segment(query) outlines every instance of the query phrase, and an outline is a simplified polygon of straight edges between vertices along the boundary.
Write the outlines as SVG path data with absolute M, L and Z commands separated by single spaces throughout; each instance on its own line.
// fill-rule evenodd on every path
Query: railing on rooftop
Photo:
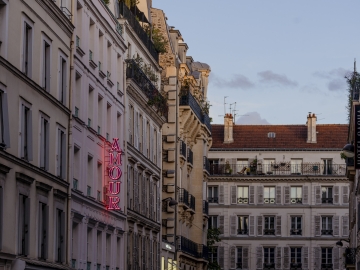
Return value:
M 159 55 L 155 48 L 154 44 L 153 43 L 148 35 L 140 24 L 133 12 L 129 9 L 123 1 L 119 1 L 119 12 L 122 17 L 127 20 L 130 25 L 141 41 L 145 46 L 148 50 L 151 55 L 152 55 L 157 63 L 159 59 Z
M 295 176 L 300 175 L 318 175 L 325 176 L 323 175 L 334 176 L 345 176 L 346 170 L 346 164 L 338 164 L 324 165 L 320 163 L 313 163 L 291 164 L 288 161 L 283 163 L 269 164 L 262 164 L 258 163 L 257 165 L 253 166 L 241 164 L 210 164 L 210 175 L 234 175 L 238 176 L 251 175 L 257 176 L 286 175 L 291 175 Z

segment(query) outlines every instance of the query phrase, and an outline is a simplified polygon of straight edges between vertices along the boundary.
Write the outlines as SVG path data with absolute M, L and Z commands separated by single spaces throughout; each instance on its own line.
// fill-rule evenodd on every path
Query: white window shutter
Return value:
M 333 216 L 333 235 L 335 236 L 339 236 L 340 234 L 340 220 L 339 216 Z
M 288 247 L 284 247 L 283 250 L 284 255 L 283 260 L 283 265 L 284 269 L 289 269 L 290 267 L 290 248 Z
M 302 257 L 303 269 L 306 270 L 309 268 L 309 248 L 307 247 L 302 247 Z
M 249 236 L 255 236 L 255 216 L 249 216 Z
M 262 236 L 263 234 L 263 217 L 261 216 L 257 216 L 257 234 L 258 236 Z
M 249 189 L 249 204 L 254 204 L 255 202 L 255 186 L 250 186 Z
M 235 215 L 231 215 L 230 218 L 230 235 L 234 235 L 232 236 L 236 235 L 236 222 L 237 216 Z
M 236 195 L 237 187 L 235 186 L 230 186 L 231 202 L 231 204 L 237 204 L 237 193 Z
M 321 187 L 319 186 L 315 186 L 315 198 L 316 204 L 321 204 Z
M 309 187 L 307 186 L 303 186 L 303 190 L 301 191 L 303 191 L 303 195 L 302 202 L 304 204 L 309 204 Z
M 235 259 L 237 258 L 235 258 L 236 252 L 236 248 L 235 246 L 231 246 L 230 249 L 230 269 L 235 269 L 236 267 Z
M 315 215 L 317 216 L 314 216 L 314 236 L 321 236 L 321 226 L 320 221 L 321 223 L 321 217 L 319 215 Z
M 280 216 L 276 216 L 276 234 L 277 236 L 281 236 L 281 216 L 279 215 Z
M 28 161 L 32 161 L 33 159 L 33 141 L 32 122 L 32 110 L 29 109 L 28 114 L 28 120 L 27 118 L 28 124 L 28 135 L 27 139 L 28 155 Z
M 247 247 L 243 247 L 243 268 L 244 270 L 248 270 L 249 268 L 249 248 Z
M 334 246 L 332 250 L 333 252 L 333 262 L 334 268 L 332 269 L 336 270 L 339 270 L 340 268 L 340 263 L 339 248 L 335 247 Z M 343 269 L 342 267 L 341 269 Z
M 276 186 L 276 204 L 281 204 L 281 186 Z
M 222 215 L 220 216 L 219 217 L 219 229 L 221 234 L 224 234 L 224 216 Z
M 290 187 L 286 186 L 284 188 L 284 204 L 290 204 Z
M 3 92 L 2 94 L 1 92 L 2 112 L 1 112 L 3 119 L 2 118 L 3 122 L 3 142 L 6 146 L 6 148 L 10 148 L 10 136 L 9 121 L 8 106 L 8 102 L 7 93 Z
M 349 236 L 349 216 L 342 216 L 342 236 L 347 237 Z
M 263 248 L 261 247 L 256 247 L 256 269 L 263 269 Z
M 222 269 L 224 269 L 224 248 L 223 246 L 219 246 L 218 248 L 219 260 L 219 264 Z
M 224 204 L 224 187 L 225 186 L 221 185 L 219 187 L 219 204 Z
M 342 186 L 343 204 L 348 204 L 349 202 L 349 187 L 347 186 Z
M 339 193 L 340 189 L 339 186 L 334 186 L 334 194 L 333 203 L 335 204 L 339 204 L 339 196 L 340 198 Z
M 314 258 L 313 263 L 314 261 L 314 269 L 319 270 L 317 269 L 321 269 L 321 248 L 319 247 L 314 247 L 313 250 Z
M 283 270 L 282 269 L 282 248 L 280 247 L 276 247 L 275 250 L 275 257 L 276 255 L 275 262 L 275 269 Z
M 258 186 L 257 188 L 258 204 L 263 204 L 264 200 L 263 187 L 264 186 Z

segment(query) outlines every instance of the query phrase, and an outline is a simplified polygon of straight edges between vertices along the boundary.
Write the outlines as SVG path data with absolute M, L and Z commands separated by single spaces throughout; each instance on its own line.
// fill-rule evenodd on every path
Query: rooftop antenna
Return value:
M 232 113 L 232 109 L 231 109 L 233 104 L 234 104 L 236 103 L 231 103 L 230 105 L 229 103 L 230 113 L 231 115 Z
M 234 121 L 232 122 L 236 123 L 236 118 L 235 120 L 236 116 L 236 111 L 239 111 L 234 109 L 233 112 L 233 117 Z
M 356 58 L 354 58 L 354 73 L 356 73 Z
M 226 101 L 225 101 L 228 96 L 224 96 L 224 115 L 226 115 L 226 103 L 227 105 Z

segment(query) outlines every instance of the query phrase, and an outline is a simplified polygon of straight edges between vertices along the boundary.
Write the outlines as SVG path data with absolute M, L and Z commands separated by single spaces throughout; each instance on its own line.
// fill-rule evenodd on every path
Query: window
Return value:
M 48 256 L 48 231 L 49 207 L 44 203 L 40 202 L 39 205 L 39 254 L 38 258 L 46 260 Z
M 21 156 L 24 160 L 31 161 L 32 159 L 32 112 L 30 108 L 30 105 L 23 103 L 21 106 Z
M 243 258 L 245 254 L 243 254 L 243 248 L 241 247 L 237 247 L 237 254 L 236 265 L 236 269 L 243 269 Z
M 248 233 L 248 223 L 249 219 L 248 216 L 238 216 L 238 230 L 237 234 L 240 235 L 247 235 Z
M 332 173 L 332 159 L 323 159 L 323 168 L 322 173 L 325 175 L 331 175 Z
M 47 171 L 49 168 L 49 118 L 45 116 L 41 115 L 40 121 L 41 121 L 40 143 L 40 168 L 41 168 Z
M 59 209 L 56 209 L 56 235 L 55 239 L 56 249 L 56 261 L 59 262 L 65 262 L 65 212 Z
M 273 216 L 269 216 L 265 217 L 265 224 L 264 231 L 264 235 L 275 235 L 275 217 Z
M 321 268 L 324 269 L 332 269 L 332 248 L 321 248 Z
M 300 216 L 295 216 L 291 217 L 291 227 L 290 234 L 293 235 L 302 235 L 302 217 Z
M 331 187 L 321 187 L 322 197 L 322 203 L 333 203 L 333 188 Z
M 67 64 L 66 59 L 64 56 L 60 56 L 59 71 L 59 99 L 61 103 L 65 105 L 66 103 L 66 91 L 67 69 Z
M 291 159 L 291 173 L 294 174 L 301 174 L 302 164 L 302 159 Z
M 332 223 L 332 217 L 330 216 L 322 216 L 322 226 L 321 235 L 331 235 L 333 234 Z
M 264 247 L 264 268 L 275 268 L 275 248 L 271 247 Z
M 218 216 L 209 216 L 208 223 L 208 228 L 218 228 Z
M 238 194 L 237 203 L 240 204 L 248 204 L 249 200 L 248 201 L 249 196 L 248 198 L 248 193 L 249 187 L 238 187 Z
M 29 229 L 30 221 L 30 200 L 27 196 L 20 194 L 19 197 L 19 220 L 18 224 L 19 228 L 19 255 L 25 255 L 25 256 L 29 254 L 29 245 L 30 227 Z
M 31 75 L 32 54 L 32 29 L 31 25 L 27 22 L 24 21 L 24 29 L 23 48 L 23 71 L 26 76 L 30 77 Z
M 209 252 L 209 262 L 218 263 L 218 247 L 210 247 Z
M 291 265 L 290 266 L 291 269 L 301 269 L 302 266 L 301 261 L 302 263 L 301 252 L 301 248 L 299 247 L 291 247 L 290 250 L 290 257 L 291 255 L 290 261 Z
M 270 174 L 274 173 L 273 172 L 273 167 L 275 163 L 275 159 L 264 159 L 263 161 L 263 165 L 262 167 L 263 173 Z
M 64 130 L 62 128 L 58 128 L 58 140 L 57 159 L 57 174 L 59 178 L 65 179 L 66 167 L 66 138 Z
M 250 166 L 249 165 L 248 159 L 238 159 L 236 162 L 236 173 L 242 174 L 246 174 L 246 168 Z
M 10 146 L 9 121 L 8 108 L 7 97 L 7 93 L 3 91 L 0 88 L 0 148 L 9 148 Z M 0 86 L 1 88 L 1 83 Z
M 274 204 L 275 202 L 275 187 L 264 187 L 264 203 L 269 204 Z
M 50 48 L 50 42 L 47 40 L 43 40 L 43 57 L 42 76 L 42 85 L 44 89 L 48 92 L 50 91 L 50 61 L 51 55 Z
M 291 197 L 290 202 L 293 204 L 301 204 L 302 202 L 302 187 L 291 187 L 291 195 L 290 193 Z
M 208 189 L 208 202 L 211 203 L 218 203 L 218 186 L 209 186 Z

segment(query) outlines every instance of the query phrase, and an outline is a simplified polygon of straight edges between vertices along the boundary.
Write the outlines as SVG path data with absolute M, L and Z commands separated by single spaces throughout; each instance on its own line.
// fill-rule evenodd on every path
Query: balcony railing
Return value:
M 191 209 L 195 211 L 195 197 L 193 195 L 189 194 L 188 197 L 190 210 Z
M 333 230 L 321 230 L 321 235 L 333 235 Z
M 263 265 L 263 269 L 266 270 L 264 269 L 269 270 L 275 270 L 275 263 L 264 263 Z
M 237 198 L 238 205 L 239 204 L 248 204 L 249 201 L 248 198 L 244 198 L 241 197 Z
M 302 204 L 302 198 L 291 198 L 290 201 L 292 204 Z
M 206 260 L 208 261 L 209 259 L 209 248 L 205 245 L 200 245 L 198 246 L 202 246 L 202 253 L 201 255 L 203 256 L 199 256 Z
M 248 230 L 246 229 L 238 229 L 237 232 L 238 235 L 247 235 L 248 234 Z
M 211 203 L 218 203 L 218 197 L 208 197 L 208 202 Z
M 186 147 L 187 149 L 186 144 L 184 141 L 180 141 L 180 153 L 185 159 L 186 157 Z
M 267 204 L 275 204 L 275 200 L 276 202 L 275 198 L 264 198 L 264 203 Z
M 210 164 L 208 158 L 205 156 L 203 156 L 203 169 L 207 171 L 209 174 L 210 172 Z
M 290 232 L 291 235 L 302 235 L 302 230 L 300 229 L 291 229 Z
M 140 24 L 136 17 L 133 13 L 126 5 L 124 2 L 120 1 L 119 4 L 119 11 L 122 18 L 126 19 L 133 30 L 141 41 L 145 46 L 156 61 L 157 63 L 159 59 L 159 55 L 155 48 L 154 44 L 153 43 L 148 35 Z
M 198 244 L 182 236 L 179 236 L 177 240 L 177 244 L 178 250 L 182 250 L 181 251 L 190 255 L 197 258 L 198 256 L 199 258 L 198 245 Z
M 333 270 L 333 264 L 321 264 L 321 270 Z
M 152 83 L 141 69 L 133 59 L 127 59 L 126 62 L 127 63 L 126 76 L 127 80 L 128 78 L 133 79 L 148 99 L 152 101 L 157 101 L 153 103 L 162 115 L 166 115 L 168 110 L 168 106 L 166 100 Z
M 203 200 L 203 214 L 208 215 L 209 215 L 209 203 L 207 201 Z
M 179 188 L 178 193 L 179 199 L 178 197 L 178 202 L 181 203 L 185 204 L 186 206 L 190 207 L 189 200 L 189 194 L 187 190 L 183 188 Z
M 192 166 L 193 164 L 193 153 L 191 149 L 189 147 L 187 155 L 187 162 L 191 164 Z
M 274 176 L 283 175 L 291 176 L 306 175 L 317 175 L 322 176 L 326 175 L 331 176 L 345 176 L 346 168 L 346 164 L 333 164 L 328 166 L 318 163 L 302 163 L 301 165 L 291 164 L 288 162 L 282 162 L 284 163 L 267 164 L 263 164 L 259 163 L 250 167 L 250 165 L 238 164 L 210 164 L 210 175 L 228 175 L 245 176 L 249 175 L 256 176 L 269 176 L 276 175 Z
M 355 265 L 356 263 L 356 250 L 358 249 L 354 248 L 346 248 L 345 253 L 345 266 L 348 267 L 352 265 Z
M 333 203 L 333 198 L 322 198 L 322 203 L 326 203 L 331 204 Z
M 275 229 L 264 229 L 264 235 L 275 235 Z
M 301 270 L 302 268 L 302 263 L 291 263 L 290 266 L 290 270 Z

